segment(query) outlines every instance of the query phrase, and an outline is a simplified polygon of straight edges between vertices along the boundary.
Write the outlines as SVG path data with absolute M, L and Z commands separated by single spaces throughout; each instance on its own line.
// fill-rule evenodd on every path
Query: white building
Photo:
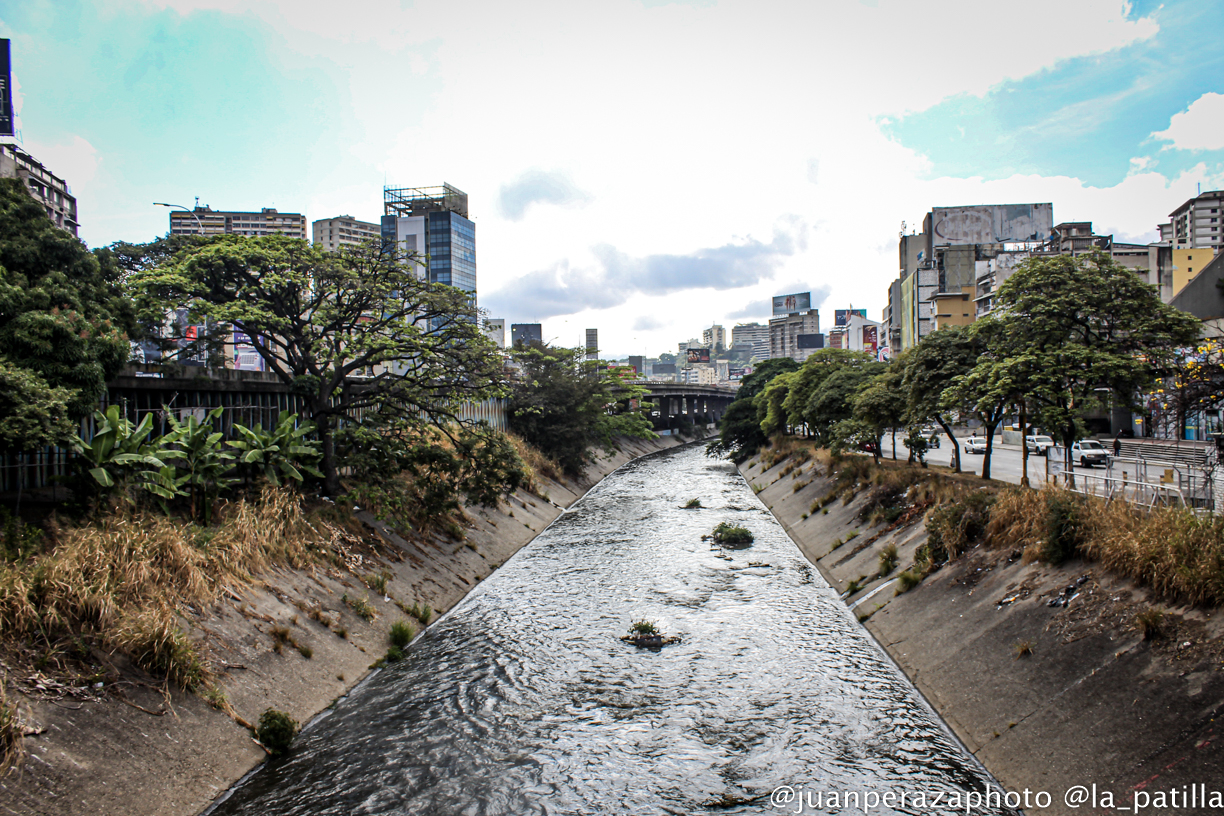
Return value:
M 486 336 L 496 344 L 499 349 L 505 349 L 505 318 L 489 318 L 484 321 L 484 329 Z

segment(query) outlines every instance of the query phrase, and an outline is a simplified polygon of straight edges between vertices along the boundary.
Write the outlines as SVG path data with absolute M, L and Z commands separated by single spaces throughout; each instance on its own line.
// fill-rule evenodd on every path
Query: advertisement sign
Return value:
M 844 326 L 848 325 L 851 315 L 857 315 L 866 319 L 866 309 L 849 309 L 847 310 L 835 310 L 835 326 Z
M 706 348 L 689 348 L 687 351 L 687 362 L 691 364 L 696 363 L 710 363 L 710 349 Z
M 751 368 L 728 368 L 728 379 L 732 381 L 737 381 L 741 380 L 751 372 Z
M 797 343 L 797 347 L 802 350 L 807 349 L 820 349 L 824 347 L 825 338 L 823 334 L 817 333 L 812 334 L 800 334 L 796 335 Z
M 878 346 L 878 326 L 862 326 L 862 332 L 863 350 L 873 355 L 877 354 Z
M 233 347 L 233 369 L 242 370 L 263 371 L 267 369 L 264 359 L 255 349 L 248 334 L 236 329 L 232 332 L 231 343 Z
M 891 348 L 886 345 L 880 347 L 877 354 L 878 361 L 883 362 L 888 362 L 892 359 L 891 352 Z
M 772 316 L 779 316 L 804 312 L 811 309 L 811 292 L 805 292 L 776 296 L 772 300 Z
M 11 64 L 10 53 L 10 39 L 0 39 L 0 136 L 15 136 L 15 125 L 12 101 Z
M 1052 203 L 971 206 L 963 207 L 938 207 L 931 210 L 927 217 L 926 231 L 930 237 L 931 246 L 967 244 L 1039 242 L 1049 237 L 1053 228 Z

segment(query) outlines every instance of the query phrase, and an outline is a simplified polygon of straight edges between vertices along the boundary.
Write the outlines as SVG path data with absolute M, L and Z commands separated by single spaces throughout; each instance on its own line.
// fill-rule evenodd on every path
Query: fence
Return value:
M 126 418 L 136 424 L 151 414 L 155 436 L 169 431 L 169 416 L 183 422 L 193 416 L 202 422 L 210 410 L 222 408 L 217 429 L 228 439 L 234 438 L 234 424 L 271 429 L 282 411 L 304 415 L 305 399 L 271 376 L 260 372 L 238 372 L 225 370 L 208 377 L 172 378 L 143 376 L 134 372 L 115 379 L 98 405 L 101 410 L 117 404 Z M 72 472 L 75 452 L 49 446 L 41 450 L 0 456 L 0 494 L 12 494 L 18 491 L 41 491 L 47 499 L 56 500 L 64 490 L 57 485 Z M 462 422 L 482 422 L 500 431 L 508 430 L 504 399 L 487 399 L 480 402 L 462 402 L 455 413 Z M 89 441 L 96 431 L 93 416 L 82 421 L 80 436 Z
M 1084 468 L 1066 468 L 1064 447 L 1056 446 L 1049 450 L 1046 459 L 1046 481 L 1080 493 L 1107 498 L 1119 498 L 1144 507 L 1177 505 L 1198 508 L 1213 512 L 1216 506 L 1213 459 L 1203 457 L 1200 465 L 1149 460 L 1140 455 L 1131 457 L 1110 457 L 1102 473 Z

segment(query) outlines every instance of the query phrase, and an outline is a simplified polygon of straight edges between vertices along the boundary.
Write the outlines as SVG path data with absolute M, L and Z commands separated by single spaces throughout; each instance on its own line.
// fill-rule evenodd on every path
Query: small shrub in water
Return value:
M 702 504 L 700 498 L 695 498 L 688 500 L 684 506 L 684 509 L 701 509 L 703 505 Z
M 629 634 L 632 636 L 656 636 L 660 634 L 656 624 L 648 620 L 640 620 L 633 623 L 629 628 Z
M 713 530 L 712 538 L 715 542 L 723 544 L 743 544 L 754 542 L 754 537 L 750 530 L 741 526 L 736 526 L 726 522 L 720 522 Z
M 299 725 L 287 713 L 269 708 L 261 715 L 256 731 L 256 737 L 269 751 L 274 756 L 284 753 L 291 745 L 299 730 Z

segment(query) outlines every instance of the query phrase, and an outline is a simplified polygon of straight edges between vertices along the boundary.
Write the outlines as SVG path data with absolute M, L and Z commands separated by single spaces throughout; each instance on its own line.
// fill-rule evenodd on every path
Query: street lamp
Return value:
M 161 206 L 171 208 L 181 209 L 191 214 L 196 221 L 198 230 L 198 234 L 203 235 L 204 233 L 202 222 L 192 209 L 185 207 L 186 206 L 159 202 L 154 202 L 154 206 Z

